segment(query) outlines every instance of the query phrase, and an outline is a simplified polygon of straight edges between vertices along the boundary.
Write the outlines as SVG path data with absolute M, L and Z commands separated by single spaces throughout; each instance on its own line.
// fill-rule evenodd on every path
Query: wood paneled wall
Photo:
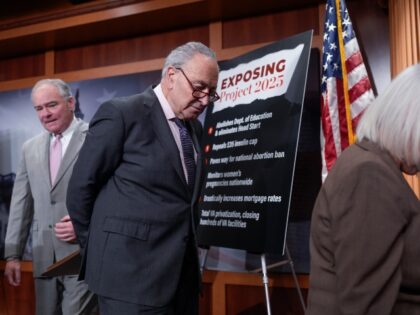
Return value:
M 224 21 L 216 21 L 204 24 L 168 30 L 161 32 L 104 42 L 88 44 L 69 48 L 48 50 L 41 54 L 5 59 L 0 61 L 0 91 L 30 87 L 34 83 L 42 77 L 59 77 L 69 82 L 84 79 L 90 79 L 159 69 L 163 63 L 163 59 L 172 48 L 189 40 L 201 41 L 215 50 L 219 60 L 229 59 L 276 40 L 310 29 L 314 29 L 314 47 L 321 48 L 322 41 L 319 32 L 319 8 L 316 4 L 302 9 L 282 12 L 276 12 L 255 17 L 250 17 Z
M 163 58 L 175 47 L 192 40 L 201 42 L 209 46 L 209 26 L 205 25 L 184 29 L 155 34 L 111 42 L 88 45 L 81 47 L 60 50 L 55 53 L 55 69 L 56 73 L 60 73 L 107 66 L 151 60 L 157 58 Z
M 203 278 L 203 293 L 200 299 L 200 315 L 266 315 L 265 294 L 261 276 L 257 274 L 221 272 L 213 271 L 205 271 Z M 0 282 L 0 315 L 35 315 L 35 306 L 34 287 L 32 275 L 32 266 L 31 262 L 23 262 L 22 267 L 22 285 L 19 287 L 13 287 L 8 284 L 5 278 L 2 278 Z M 270 275 L 269 289 L 272 314 L 281 315 L 291 314 L 296 315 L 303 315 L 304 313 L 291 275 L 284 274 Z M 307 276 L 300 276 L 298 277 L 305 299 L 307 294 L 308 280 Z M 0 262 L 0 273 L 4 272 L 4 262 Z
M 22 275 L 21 280 L 22 285 L 18 287 L 13 287 L 8 284 L 5 277 L 1 277 L 0 284 L 0 315 L 31 315 L 35 314 L 35 292 L 32 271 L 32 262 L 23 262 L 21 266 Z M 4 271 L 5 262 L 0 262 L 0 274 L 2 275 Z
M 47 77 L 59 77 L 68 82 L 156 70 L 162 67 L 165 55 L 174 47 L 189 40 L 200 40 L 215 50 L 219 60 L 230 59 L 276 40 L 310 29 L 314 30 L 313 47 L 322 48 L 323 14 L 326 1 L 298 1 L 305 4 L 295 6 L 294 1 L 283 1 L 291 5 L 292 9 L 273 9 L 263 13 L 237 16 L 235 10 L 242 12 L 245 5 L 256 5 L 274 8 L 282 1 L 263 0 L 259 1 L 163 0 L 152 0 L 109 9 L 105 12 L 84 13 L 79 16 L 64 17 L 57 21 L 42 21 L 32 27 L 24 25 L 8 30 L 0 30 L 0 48 L 12 44 L 21 44 L 21 51 L 18 46 L 10 48 L 8 52 L 16 52 L 16 56 L 0 55 L 0 91 L 4 91 L 31 87 L 37 80 Z M 262 281 L 258 275 L 210 271 L 206 271 L 204 277 L 204 294 L 200 303 L 201 314 L 218 315 L 253 315 L 266 314 Z M 34 292 L 29 262 L 25 268 L 22 288 L 12 288 L 2 279 L 0 290 L 0 315 L 32 314 L 34 307 Z M 270 275 L 270 283 L 273 314 L 303 314 L 291 275 Z M 107 40 L 101 32 L 114 34 L 125 25 L 123 18 L 132 30 L 118 38 Z M 370 60 L 383 55 L 383 51 L 373 49 L 364 51 Z M 299 281 L 302 288 L 308 288 L 308 275 L 299 275 Z M 228 5 L 229 17 L 212 13 Z M 359 9 L 363 9 L 364 1 L 348 0 L 349 10 L 353 2 Z M 86 19 L 91 19 L 92 33 L 86 32 Z M 353 22 L 357 24 L 358 16 L 350 10 Z M 80 39 L 75 39 L 73 32 L 80 33 Z M 363 50 L 365 43 L 358 40 Z M 1 273 L 5 262 L 0 262 Z M 370 7 L 376 13 L 380 8 Z M 378 21 L 377 16 L 369 15 L 373 19 Z M 387 42 L 382 42 L 382 47 L 387 47 Z M 50 43 L 57 42 L 57 47 Z M 46 47 L 41 52 L 39 47 Z M 380 17 L 383 23 L 383 13 Z
M 45 63 L 45 58 L 44 54 L 37 54 L 35 55 L 25 56 L 21 57 L 11 58 L 3 60 L 0 60 L 0 83 L 1 81 L 5 82 L 13 80 L 18 80 L 22 78 L 38 77 L 44 75 Z
M 420 0 L 390 0 L 390 27 L 391 49 L 391 65 L 393 77 L 411 65 L 416 64 L 420 62 Z M 419 199 L 420 197 L 420 174 L 412 176 L 404 175 L 416 194 Z
M 392 76 L 394 77 L 399 73 L 409 66 L 420 62 L 420 1 L 416 0 L 389 0 L 390 10 L 390 27 L 391 49 L 391 62 Z
M 311 6 L 305 8 L 283 12 L 279 12 L 266 15 L 226 21 L 222 23 L 222 45 L 223 49 L 241 46 L 275 41 L 285 37 L 294 35 L 298 33 L 313 29 L 315 36 L 319 36 L 319 23 L 318 6 Z

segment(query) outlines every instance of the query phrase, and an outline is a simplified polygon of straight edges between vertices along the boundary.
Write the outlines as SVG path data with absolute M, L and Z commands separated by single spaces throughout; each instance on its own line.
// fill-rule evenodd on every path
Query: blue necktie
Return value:
M 196 164 L 195 166 L 194 152 L 193 143 L 190 135 L 185 125 L 182 121 L 175 117 L 175 122 L 178 127 L 180 133 L 180 137 L 182 149 L 183 153 L 184 161 L 186 168 L 188 180 L 188 185 L 192 192 L 193 191 L 195 179 L 195 170 Z

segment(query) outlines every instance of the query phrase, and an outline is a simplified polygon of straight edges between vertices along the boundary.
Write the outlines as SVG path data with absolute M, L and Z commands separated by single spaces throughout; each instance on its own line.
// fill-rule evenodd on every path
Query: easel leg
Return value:
M 267 309 L 267 315 L 271 315 L 271 309 L 269 293 L 269 284 L 267 272 L 267 268 L 266 263 L 265 254 L 262 254 L 261 256 L 262 274 L 262 278 L 264 286 L 265 292 L 266 303 Z
M 293 261 L 291 258 L 287 245 L 286 246 L 286 252 L 289 263 L 292 273 L 293 278 L 294 280 L 295 286 L 297 290 L 301 305 L 304 313 L 306 312 L 306 305 L 300 288 L 296 274 Z
M 201 250 L 205 253 L 202 255 L 204 255 L 202 259 L 201 258 L 200 266 L 200 271 L 202 276 L 205 268 L 205 267 L 208 255 L 209 249 L 210 248 L 206 248 Z

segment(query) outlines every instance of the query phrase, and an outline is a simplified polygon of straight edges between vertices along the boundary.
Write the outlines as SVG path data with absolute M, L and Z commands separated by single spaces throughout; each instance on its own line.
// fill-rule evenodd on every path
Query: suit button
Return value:
M 51 229 L 52 229 L 52 225 L 47 226 Z
M 188 235 L 183 237 L 183 240 L 186 244 L 189 240 L 189 236 Z
M 51 205 L 55 205 L 57 203 L 55 201 L 51 201 Z

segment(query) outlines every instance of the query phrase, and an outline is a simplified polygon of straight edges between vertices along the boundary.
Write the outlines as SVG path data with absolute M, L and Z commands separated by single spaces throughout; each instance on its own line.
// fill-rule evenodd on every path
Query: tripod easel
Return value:
M 255 269 L 250 272 L 257 273 L 261 273 L 263 283 L 264 287 L 267 311 L 267 315 L 271 315 L 271 306 L 269 292 L 269 285 L 268 270 L 277 267 L 289 264 L 295 285 L 299 298 L 302 308 L 305 313 L 306 310 L 306 306 L 300 286 L 297 277 L 294 266 L 294 264 L 287 246 L 286 244 L 285 249 L 286 255 L 286 259 L 280 261 L 273 264 L 267 266 L 266 261 L 266 255 L 261 253 L 261 268 Z M 200 264 L 200 270 L 203 274 L 206 265 L 208 254 L 209 249 L 207 248 L 203 250 L 205 251 L 204 256 Z

